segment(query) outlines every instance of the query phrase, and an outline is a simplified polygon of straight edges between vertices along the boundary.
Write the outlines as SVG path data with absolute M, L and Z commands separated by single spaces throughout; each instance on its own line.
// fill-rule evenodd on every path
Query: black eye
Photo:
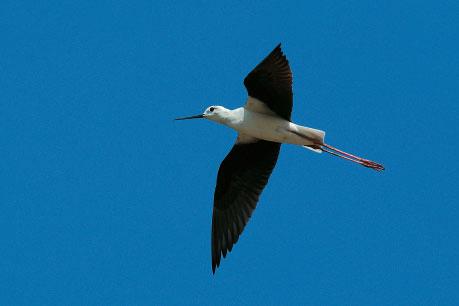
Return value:
M 210 107 L 209 111 L 210 109 L 210 112 L 213 112 L 215 108 L 214 107 Z

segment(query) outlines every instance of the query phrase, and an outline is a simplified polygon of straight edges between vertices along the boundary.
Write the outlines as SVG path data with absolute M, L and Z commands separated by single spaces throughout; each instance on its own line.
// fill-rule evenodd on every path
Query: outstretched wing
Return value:
M 227 252 L 231 251 L 233 246 L 237 241 L 257 204 L 260 195 L 266 184 L 277 161 L 278 156 L 281 144 L 262 140 L 255 140 L 255 142 L 247 143 L 236 143 L 221 164 L 218 173 L 216 186 L 214 196 L 214 204 L 212 222 L 211 246 L 212 250 L 212 269 L 214 274 L 216 267 L 220 265 L 221 256 L 226 257 Z
M 269 55 L 248 74 L 244 80 L 244 84 L 247 89 L 249 96 L 255 98 L 265 104 L 270 109 L 279 116 L 287 120 L 290 120 L 293 102 L 292 83 L 292 73 L 287 59 L 281 49 L 281 44 L 279 44 Z

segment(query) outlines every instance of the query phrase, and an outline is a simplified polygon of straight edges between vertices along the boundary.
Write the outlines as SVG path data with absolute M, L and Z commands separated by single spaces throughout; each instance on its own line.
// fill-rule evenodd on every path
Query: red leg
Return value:
M 362 165 L 363 166 L 373 169 L 377 171 L 381 171 L 385 169 L 384 168 L 381 164 L 362 158 L 343 151 L 333 147 L 327 144 L 322 144 L 321 148 L 323 151 L 328 153 L 342 158 Z

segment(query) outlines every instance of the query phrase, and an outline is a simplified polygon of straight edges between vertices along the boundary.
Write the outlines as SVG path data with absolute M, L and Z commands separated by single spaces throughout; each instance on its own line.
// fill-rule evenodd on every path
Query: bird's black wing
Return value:
M 220 263 L 221 256 L 226 257 L 227 252 L 231 251 L 233 246 L 237 241 L 257 204 L 259 197 L 267 182 L 276 163 L 280 149 L 280 143 L 259 140 L 251 143 L 236 143 L 232 149 L 222 162 L 218 171 L 217 182 L 214 195 L 214 204 L 212 222 L 211 247 L 212 249 L 212 269 L 214 273 L 216 268 Z
M 286 120 L 290 120 L 293 102 L 292 83 L 292 73 L 287 59 L 281 49 L 280 43 L 269 55 L 248 74 L 244 80 L 244 84 L 248 91 L 248 95 L 259 100 L 265 104 L 275 113 Z

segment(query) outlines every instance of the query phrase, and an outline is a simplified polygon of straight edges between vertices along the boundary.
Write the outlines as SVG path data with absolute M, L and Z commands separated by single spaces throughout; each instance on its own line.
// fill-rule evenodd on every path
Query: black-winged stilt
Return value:
M 257 204 L 259 197 L 269 178 L 277 160 L 281 144 L 285 143 L 299 145 L 319 153 L 324 152 L 343 158 L 378 171 L 385 170 L 381 164 L 347 153 L 324 143 L 325 132 L 315 129 L 298 125 L 290 121 L 293 97 L 292 90 L 292 75 L 288 61 L 283 53 L 279 44 L 269 55 L 248 74 L 244 80 L 244 84 L 248 92 L 248 98 L 244 106 L 233 110 L 220 106 L 211 106 L 206 109 L 203 114 L 187 117 L 177 118 L 176 120 L 203 118 L 217 122 L 232 128 L 238 132 L 236 143 L 220 165 L 214 196 L 214 204 L 212 222 L 211 247 L 212 252 L 212 273 L 220 265 L 221 255 L 225 257 L 237 241 Z

